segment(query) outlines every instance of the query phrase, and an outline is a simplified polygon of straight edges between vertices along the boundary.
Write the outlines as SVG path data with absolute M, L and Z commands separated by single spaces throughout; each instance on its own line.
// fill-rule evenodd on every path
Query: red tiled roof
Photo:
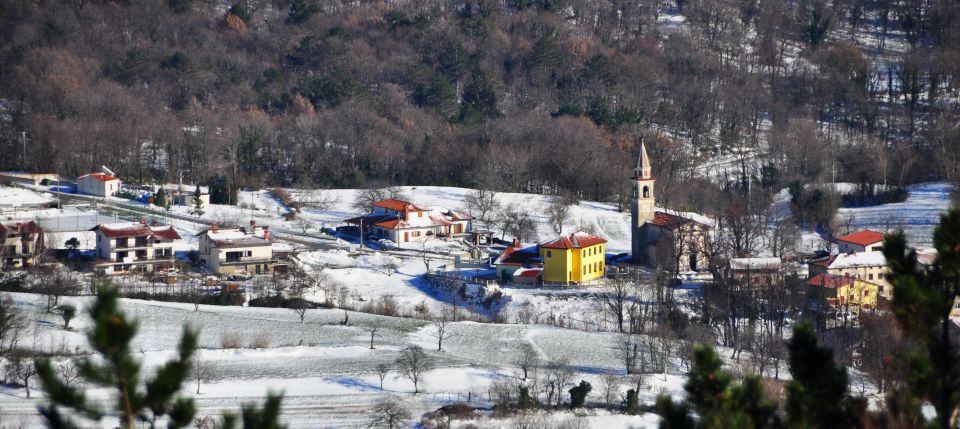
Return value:
M 659 211 L 655 211 L 654 219 L 650 222 L 659 226 L 672 228 L 687 224 L 692 220 L 683 217 L 668 213 Z
M 92 177 L 97 180 L 106 182 L 107 181 L 118 180 L 118 178 L 114 176 L 99 172 L 95 172 L 79 177 L 80 178 L 88 177 Z
M 851 277 L 841 276 L 826 274 L 819 274 L 808 280 L 807 284 L 811 286 L 824 287 L 835 289 L 839 287 L 854 285 L 855 279 Z
M 169 240 L 178 240 L 182 237 L 176 232 L 174 228 L 170 226 L 164 227 L 152 227 L 150 228 L 155 238 Z
M 562 236 L 558 238 L 540 245 L 539 247 L 557 249 L 569 249 L 584 248 L 608 242 L 605 239 L 588 234 L 580 232 L 566 236 Z
M 523 271 L 519 274 L 520 276 L 521 277 L 532 278 L 536 278 L 541 274 L 542 270 L 540 269 L 528 269 Z
M 386 200 L 378 201 L 371 204 L 374 206 L 396 211 L 428 211 L 409 202 L 401 200 L 395 199 L 388 199 Z
M 865 246 L 879 242 L 884 239 L 884 234 L 879 232 L 868 230 L 858 232 L 837 238 L 838 240 L 862 246 Z
M 36 233 L 42 229 L 37 223 L 31 220 L 27 222 L 12 222 L 0 223 L 0 232 L 11 231 L 23 232 L 25 233 L 32 234 Z
M 106 236 L 110 238 L 138 237 L 145 236 L 151 236 L 156 239 L 171 240 L 177 240 L 182 238 L 171 226 L 161 227 L 151 227 L 144 224 L 136 224 L 132 223 L 128 226 L 118 227 L 110 227 L 103 225 L 98 225 L 91 229 L 91 231 L 101 231 Z

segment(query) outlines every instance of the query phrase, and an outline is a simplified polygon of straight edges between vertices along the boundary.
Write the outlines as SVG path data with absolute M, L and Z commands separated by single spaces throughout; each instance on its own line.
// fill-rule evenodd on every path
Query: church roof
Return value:
M 645 145 L 641 140 L 641 150 L 637 161 L 637 165 L 635 169 L 635 179 L 652 179 L 652 168 L 650 162 L 650 160 L 645 147 Z

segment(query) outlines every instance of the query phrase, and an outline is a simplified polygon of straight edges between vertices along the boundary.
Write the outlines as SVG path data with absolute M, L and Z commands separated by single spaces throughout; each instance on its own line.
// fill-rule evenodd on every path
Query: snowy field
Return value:
M 940 182 L 913 185 L 908 188 L 908 197 L 904 202 L 857 208 L 841 208 L 837 216 L 839 223 L 844 226 L 849 225 L 852 231 L 870 229 L 885 232 L 891 232 L 901 228 L 905 233 L 910 244 L 917 247 L 931 246 L 933 231 L 940 221 L 940 217 L 950 206 L 953 187 L 950 183 Z
M 201 331 L 199 359 L 207 374 L 197 395 L 195 380 L 182 393 L 197 398 L 200 416 L 218 414 L 224 410 L 236 410 L 243 401 L 259 400 L 268 390 L 285 393 L 283 419 L 292 427 L 367 427 L 373 405 L 384 398 L 398 398 L 417 415 L 470 397 L 474 406 L 488 406 L 488 390 L 495 381 L 517 378 L 511 364 L 521 343 L 530 343 L 545 362 L 568 357 L 576 372 L 572 383 L 584 379 L 599 387 L 599 376 L 608 370 L 623 374 L 613 349 L 614 334 L 581 332 L 537 325 L 501 325 L 460 322 L 452 326 L 453 337 L 444 341 L 444 351 L 437 352 L 431 324 L 420 320 L 351 313 L 348 327 L 339 324 L 345 314 L 340 310 L 310 310 L 302 325 L 293 310 L 205 306 L 195 312 L 192 305 L 125 300 L 121 303 L 128 315 L 141 321 L 141 329 L 132 347 L 149 370 L 173 355 L 184 322 Z M 42 350 L 87 350 L 82 330 L 91 322 L 83 315 L 72 322 L 73 331 L 64 331 L 57 316 L 42 312 L 43 297 L 27 294 L 12 294 L 18 305 L 32 316 L 30 331 L 22 341 Z M 423 346 L 436 364 L 421 386 L 422 393 L 414 396 L 412 382 L 389 375 L 381 391 L 374 368 L 377 364 L 393 362 L 401 348 L 412 343 Z M 0 426 L 40 426 L 35 410 L 44 394 L 36 388 L 28 400 L 23 389 L 0 388 Z M 630 417 L 589 410 L 587 421 L 594 427 L 656 427 L 658 417 L 651 415 Z M 680 395 L 682 380 L 678 375 L 652 374 L 641 396 L 646 405 L 651 405 L 659 392 Z M 222 349 L 221 336 L 238 333 L 245 344 L 257 337 L 269 338 L 268 348 Z M 363 327 L 379 322 L 386 327 L 376 335 L 375 350 L 369 350 L 369 335 Z M 510 422 L 483 419 L 480 427 L 509 427 Z M 71 298 L 67 301 L 84 308 L 91 298 Z M 90 388 L 90 397 L 104 399 L 105 391 Z M 628 389 L 628 381 L 624 378 L 621 393 Z M 104 420 L 101 427 L 110 427 L 111 422 Z
M 14 211 L 15 207 L 24 206 L 35 206 L 47 204 L 54 201 L 53 195 L 48 193 L 39 193 L 30 191 L 30 190 L 17 187 L 4 186 L 0 185 L 0 213 L 7 215 Z

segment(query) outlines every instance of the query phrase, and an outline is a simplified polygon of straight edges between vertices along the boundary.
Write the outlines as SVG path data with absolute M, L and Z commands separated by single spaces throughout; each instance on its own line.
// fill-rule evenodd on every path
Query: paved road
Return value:
M 93 203 L 97 205 L 144 215 L 169 218 L 200 225 L 204 227 L 212 226 L 214 221 L 151 208 L 141 204 L 126 203 L 108 200 L 101 197 L 54 192 L 65 201 L 71 201 Z M 278 228 L 274 226 L 272 229 L 274 236 L 281 240 L 306 246 L 313 249 L 333 250 L 342 247 L 328 237 L 309 234 L 304 234 L 300 231 L 284 228 Z

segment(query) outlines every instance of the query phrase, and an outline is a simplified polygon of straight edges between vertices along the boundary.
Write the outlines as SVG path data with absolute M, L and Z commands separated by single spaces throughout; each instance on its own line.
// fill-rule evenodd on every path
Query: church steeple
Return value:
M 641 150 L 639 154 L 635 171 L 637 179 L 652 179 L 652 169 L 647 152 L 644 143 L 641 139 Z
M 645 255 L 651 242 L 649 229 L 644 226 L 654 220 L 656 215 L 654 190 L 655 180 L 652 175 L 651 162 L 642 139 L 641 141 L 641 149 L 638 157 L 634 175 L 631 180 L 632 193 L 631 206 L 632 253 L 635 259 L 640 260 L 642 255 Z

